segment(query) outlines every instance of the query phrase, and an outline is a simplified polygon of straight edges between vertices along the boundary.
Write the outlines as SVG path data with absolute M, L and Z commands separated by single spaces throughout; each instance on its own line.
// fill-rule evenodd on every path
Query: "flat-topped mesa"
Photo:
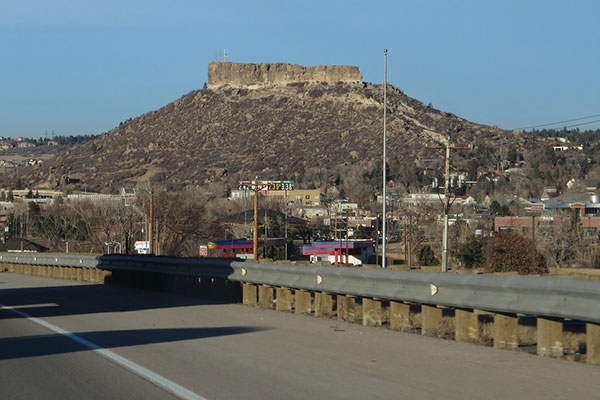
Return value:
M 209 86 L 213 88 L 225 85 L 236 87 L 243 87 L 252 85 L 271 84 L 285 84 L 295 82 L 320 82 L 335 83 L 339 82 L 354 83 L 363 81 L 358 66 L 326 65 L 306 67 L 295 64 L 279 63 L 248 64 L 244 63 L 220 62 L 210 62 L 208 73 Z

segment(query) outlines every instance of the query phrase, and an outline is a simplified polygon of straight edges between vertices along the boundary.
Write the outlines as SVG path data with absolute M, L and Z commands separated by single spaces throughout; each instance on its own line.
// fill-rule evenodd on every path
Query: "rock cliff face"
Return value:
M 224 85 L 235 87 L 244 87 L 263 84 L 284 84 L 298 82 L 356 83 L 362 80 L 359 68 L 354 66 L 326 65 L 306 67 L 295 64 L 280 63 L 252 64 L 224 62 L 210 62 L 208 71 L 209 85 L 211 89 Z

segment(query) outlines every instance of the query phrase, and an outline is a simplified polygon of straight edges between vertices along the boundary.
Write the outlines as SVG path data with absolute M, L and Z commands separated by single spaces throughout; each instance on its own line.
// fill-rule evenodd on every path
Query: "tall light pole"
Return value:
M 386 174 L 386 147 L 387 125 L 387 49 L 384 49 L 384 82 L 383 87 L 384 91 L 383 96 L 384 109 L 383 122 L 383 156 L 382 165 L 383 173 L 382 171 L 383 179 L 382 187 L 383 197 L 383 216 L 382 220 L 383 224 L 382 232 L 383 236 L 382 247 L 382 268 L 386 268 L 386 234 L 387 236 L 386 226 L 387 214 L 386 205 L 387 201 L 386 184 L 387 179 Z

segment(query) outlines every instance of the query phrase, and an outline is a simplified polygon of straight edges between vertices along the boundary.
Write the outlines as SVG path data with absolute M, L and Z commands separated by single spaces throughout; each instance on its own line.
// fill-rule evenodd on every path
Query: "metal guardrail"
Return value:
M 50 266 L 60 266 L 78 268 L 86 268 L 112 270 L 124 270 L 190 276 L 203 276 L 217 278 L 227 278 L 232 272 L 228 261 L 220 259 L 201 259 L 143 256 L 107 255 L 96 256 L 69 254 L 62 253 L 54 254 L 0 253 L 0 263 L 7 263 Z
M 235 281 L 379 299 L 393 300 L 506 313 L 528 314 L 600 322 L 600 283 L 575 279 L 520 276 L 463 275 L 374 269 L 301 266 L 233 261 L 214 259 L 197 259 L 144 256 L 123 256 L 119 255 L 85 256 L 62 254 L 19 254 L 1 253 L 0 263 L 7 263 L 94 268 L 110 270 L 128 270 L 203 277 L 224 278 Z
M 79 267 L 88 268 L 96 268 L 98 262 L 94 256 L 83 256 L 71 254 L 23 253 L 0 253 L 0 263 L 28 264 L 31 265 L 59 266 Z

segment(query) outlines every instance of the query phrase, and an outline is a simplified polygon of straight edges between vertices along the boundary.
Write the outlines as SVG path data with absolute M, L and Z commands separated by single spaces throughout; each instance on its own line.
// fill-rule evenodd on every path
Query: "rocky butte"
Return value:
M 209 87 L 213 89 L 226 85 L 233 87 L 246 87 L 255 85 L 284 84 L 296 82 L 325 82 L 331 84 L 340 82 L 347 83 L 357 83 L 363 81 L 358 67 L 354 66 L 330 65 L 325 65 L 306 67 L 295 64 L 281 63 L 263 63 L 259 64 L 222 62 L 210 62 L 208 70 Z
M 139 185 L 164 186 L 170 190 L 214 185 L 237 188 L 237 180 L 258 176 L 262 179 L 285 177 L 296 181 L 301 186 L 325 186 L 334 181 L 358 202 L 369 202 L 379 184 L 382 143 L 383 91 L 381 85 L 364 82 L 357 66 L 322 66 L 306 67 L 286 63 L 252 64 L 212 62 L 208 69 L 210 88 L 193 91 L 158 109 L 124 121 L 112 130 L 89 142 L 74 145 L 41 165 L 1 171 L 0 184 L 11 185 L 19 179 L 28 187 L 59 187 L 68 190 L 118 191 L 121 187 Z M 509 146 L 524 147 L 523 137 L 515 137 L 494 127 L 474 123 L 424 104 L 389 84 L 387 93 L 388 121 L 388 149 L 391 179 L 405 187 L 409 186 L 424 169 L 419 160 L 433 158 L 424 148 L 427 143 L 443 143 L 450 134 L 454 143 L 461 146 L 482 141 L 488 146 L 499 149 Z M 462 169 L 474 152 L 460 152 L 452 162 Z M 216 186 L 211 190 L 223 190 Z

